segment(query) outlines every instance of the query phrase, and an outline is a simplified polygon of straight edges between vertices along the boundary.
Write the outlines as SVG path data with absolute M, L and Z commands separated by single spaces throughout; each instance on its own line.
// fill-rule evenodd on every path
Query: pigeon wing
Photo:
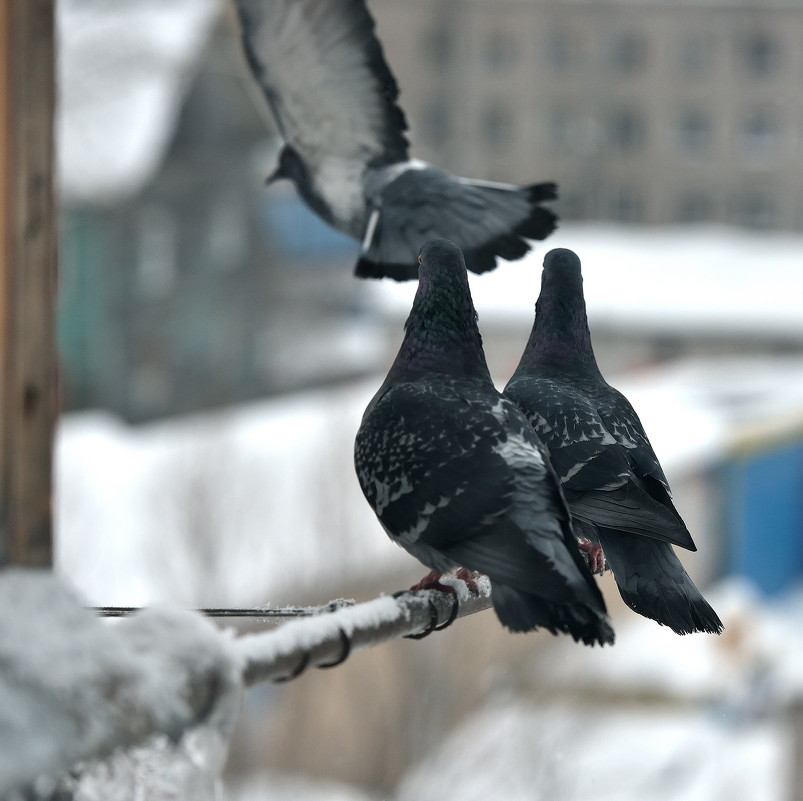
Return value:
M 559 478 L 573 515 L 594 524 L 666 541 L 696 551 L 692 538 L 672 503 L 666 480 L 637 417 L 624 396 L 619 396 L 632 412 L 632 416 L 623 412 L 624 406 L 600 405 L 576 387 L 546 378 L 523 377 L 511 381 L 504 392 L 524 409 L 536 432 L 548 448 L 552 465 Z
M 297 152 L 312 175 L 316 175 L 327 160 L 368 165 L 389 164 L 407 159 L 408 147 L 405 116 L 397 104 L 398 88 L 385 60 L 380 42 L 375 35 L 375 23 L 362 0 L 236 0 L 244 48 L 249 65 L 271 108 L 282 136 Z
M 421 382 L 395 385 L 367 410 L 355 444 L 355 464 L 364 493 L 391 537 L 415 555 L 434 549 L 449 564 L 477 569 L 525 591 L 537 592 L 565 604 L 582 598 L 589 606 L 603 603 L 571 536 L 566 508 L 545 462 L 537 456 L 534 436 L 522 418 L 522 432 L 510 430 L 488 408 L 501 401 L 488 393 L 482 401 L 459 389 L 453 392 L 442 386 L 434 390 Z M 531 459 L 525 459 L 517 450 L 522 449 Z M 509 412 L 514 416 L 521 413 L 514 407 Z
M 509 260 L 521 258 L 531 248 L 526 239 L 543 239 L 555 229 L 557 218 L 551 211 L 541 206 L 540 202 L 556 199 L 556 186 L 550 183 L 526 187 L 477 181 L 457 177 L 433 167 L 413 164 L 406 169 L 389 168 L 393 176 L 390 180 L 378 169 L 375 179 L 383 188 L 374 199 L 373 224 L 369 226 L 356 272 L 361 277 L 390 277 L 402 280 L 417 277 L 416 256 L 422 242 L 438 238 L 450 238 L 463 252 L 467 269 L 479 273 L 494 269 L 497 257 Z
M 355 461 L 359 480 L 367 499 L 392 537 L 408 549 L 421 537 L 431 549 L 442 550 L 474 529 L 483 518 L 503 514 L 509 505 L 512 488 L 501 458 L 494 454 L 489 445 L 499 436 L 487 426 L 487 413 L 457 394 L 435 391 L 420 382 L 394 385 L 368 407 L 355 443 Z

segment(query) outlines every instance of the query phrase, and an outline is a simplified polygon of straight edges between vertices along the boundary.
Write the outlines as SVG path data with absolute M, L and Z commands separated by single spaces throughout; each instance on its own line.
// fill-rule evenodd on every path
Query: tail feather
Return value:
M 620 594 L 627 605 L 636 612 L 670 628 L 678 634 L 686 634 L 696 632 L 720 633 L 723 628 L 722 622 L 694 584 L 669 543 L 628 533 L 601 528 L 596 530 L 596 537 L 613 572 Z
M 601 644 L 613 644 L 615 638 L 613 630 L 606 616 L 600 614 L 580 603 L 570 604 L 557 604 L 545 601 L 537 596 L 525 593 L 501 582 L 494 582 L 492 596 L 495 611 L 502 625 L 514 632 L 526 632 L 538 628 L 543 628 L 555 635 L 562 633 L 571 635 L 575 641 L 580 641 L 588 645 Z

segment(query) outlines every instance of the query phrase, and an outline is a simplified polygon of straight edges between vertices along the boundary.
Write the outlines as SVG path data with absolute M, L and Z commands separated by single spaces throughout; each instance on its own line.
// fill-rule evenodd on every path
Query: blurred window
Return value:
M 755 77 L 762 78 L 775 74 L 780 68 L 782 57 L 780 44 L 772 35 L 766 32 L 752 32 L 745 37 L 740 44 L 741 58 L 749 73 Z
M 619 108 L 608 112 L 606 125 L 607 141 L 613 151 L 624 154 L 635 152 L 642 149 L 646 140 L 646 125 L 642 113 L 636 108 Z
M 606 64 L 611 71 L 619 75 L 633 75 L 643 70 L 647 63 L 647 45 L 645 39 L 638 31 L 619 31 L 609 38 L 606 44 L 604 56 Z
M 771 112 L 764 110 L 756 110 L 748 114 L 744 120 L 741 131 L 741 149 L 744 156 L 748 161 L 757 162 L 765 162 L 771 160 L 777 155 L 779 144 L 779 126 L 775 115 Z
M 736 222 L 744 227 L 758 229 L 768 229 L 774 227 L 776 216 L 776 210 L 773 198 L 768 191 L 749 189 L 736 199 Z

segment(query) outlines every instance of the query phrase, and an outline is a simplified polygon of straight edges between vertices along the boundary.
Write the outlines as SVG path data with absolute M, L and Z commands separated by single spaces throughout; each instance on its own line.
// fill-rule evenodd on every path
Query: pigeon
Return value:
M 523 413 L 495 389 L 488 370 L 461 250 L 449 240 L 430 240 L 420 251 L 420 279 L 401 347 L 386 378 L 364 413 L 355 443 L 355 466 L 361 489 L 390 538 L 439 575 L 456 568 L 484 573 L 491 579 L 493 604 L 500 622 L 513 632 L 525 632 L 542 626 L 554 634 L 565 633 L 586 644 L 614 642 L 602 595 L 577 547 L 564 499 L 541 445 Z
M 628 399 L 604 380 L 594 356 L 587 319 L 579 257 L 568 249 L 555 249 L 546 254 L 533 328 L 519 365 L 502 393 L 522 409 L 546 447 L 568 503 L 576 532 L 594 549 L 599 547 L 612 571 L 623 600 L 631 609 L 681 634 L 696 632 L 721 633 L 722 623 L 684 569 L 672 546 L 697 550 L 691 536 L 672 501 L 670 487 L 640 421 Z M 596 565 L 602 568 L 602 559 L 597 555 Z
M 406 117 L 397 103 L 398 87 L 384 57 L 372 17 L 363 0 L 236 0 L 244 51 L 249 66 L 270 107 L 284 143 L 275 170 L 267 180 L 290 179 L 307 205 L 330 225 L 363 243 L 354 274 L 364 278 L 416 279 L 418 272 L 416 258 L 421 242 L 447 236 L 462 248 L 468 269 L 478 274 L 495 268 L 497 259 L 518 260 L 531 248 L 526 239 L 542 240 L 556 228 L 557 215 L 540 204 L 557 198 L 554 182 L 520 186 L 462 178 L 410 157 Z

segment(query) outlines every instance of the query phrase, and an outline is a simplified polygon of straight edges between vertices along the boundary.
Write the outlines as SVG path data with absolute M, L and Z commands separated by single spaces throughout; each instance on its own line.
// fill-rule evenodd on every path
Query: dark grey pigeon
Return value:
M 355 465 L 361 488 L 389 536 L 424 564 L 441 574 L 456 567 L 484 573 L 491 579 L 493 604 L 501 623 L 514 632 L 543 627 L 554 633 L 564 632 L 587 644 L 614 642 L 602 596 L 577 546 L 566 505 L 539 441 L 521 411 L 494 389 L 484 355 L 462 254 L 452 242 L 437 239 L 422 247 L 419 286 L 406 324 L 403 343 L 387 377 L 366 410 L 355 443 Z
M 479 273 L 494 269 L 497 257 L 515 261 L 531 249 L 526 239 L 544 239 L 555 229 L 557 217 L 540 203 L 556 199 L 556 184 L 545 183 L 522 187 L 463 179 L 409 157 L 405 115 L 396 103 L 399 91 L 374 31 L 374 22 L 363 0 L 236 0 L 247 61 L 271 108 L 284 143 L 277 168 L 269 180 L 289 177 L 306 203 L 329 224 L 363 243 L 355 272 L 359 277 L 406 279 L 417 278 L 416 256 L 422 242 L 447 236 L 463 249 L 468 270 Z
M 626 398 L 603 379 L 595 359 L 588 326 L 579 258 L 570 250 L 556 249 L 546 254 L 534 326 L 519 365 L 503 394 L 519 405 L 546 446 L 570 508 L 577 533 L 602 549 L 625 602 L 635 611 L 683 634 L 699 631 L 719 633 L 723 625 L 685 571 L 673 549 L 673 544 L 696 551 L 693 540 L 671 499 L 670 487 L 637 415 Z

